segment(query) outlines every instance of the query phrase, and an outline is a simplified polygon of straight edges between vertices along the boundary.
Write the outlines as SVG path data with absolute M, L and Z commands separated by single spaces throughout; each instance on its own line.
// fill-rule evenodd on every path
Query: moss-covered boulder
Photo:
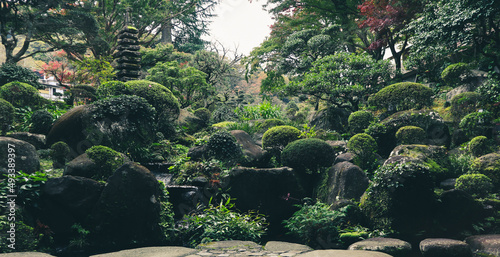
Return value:
M 86 152 L 84 151 L 93 145 L 86 139 L 84 121 L 86 120 L 87 114 L 90 109 L 90 105 L 81 105 L 71 109 L 60 117 L 54 124 L 49 132 L 47 136 L 47 145 L 51 145 L 59 141 L 63 141 L 67 143 L 72 151 L 72 156 L 75 157 Z
M 477 158 L 473 161 L 472 168 L 474 170 L 489 177 L 491 179 L 496 191 L 500 190 L 500 152 L 491 153 Z
M 341 199 L 348 200 L 354 199 L 355 201 L 359 201 L 359 200 L 369 185 L 369 180 L 365 172 L 355 165 L 349 162 L 340 162 L 329 168 L 325 179 L 318 189 L 318 196 L 324 203 L 331 204 Z
M 31 144 L 27 142 L 20 140 L 8 137 L 0 137 L 0 174 L 8 174 L 9 164 L 14 164 L 14 169 L 16 172 L 21 171 L 30 174 L 40 169 L 40 161 L 35 147 Z
M 388 156 L 397 144 L 396 133 L 401 127 L 408 126 L 417 126 L 425 130 L 427 137 L 425 144 L 434 145 L 449 146 L 451 142 L 451 138 L 449 128 L 442 118 L 437 113 L 426 110 L 419 110 L 417 111 L 412 110 L 408 111 L 404 111 L 396 113 L 383 120 L 379 123 L 375 123 L 369 126 L 366 133 L 372 136 L 377 142 L 379 147 L 377 152 L 383 156 Z
M 404 156 L 419 160 L 429 169 L 435 181 L 439 181 L 449 177 L 453 177 L 454 174 L 448 174 L 448 167 L 450 166 L 450 162 L 446 148 L 441 146 L 425 145 L 399 145 L 391 152 L 390 157 L 399 156 Z
M 433 191 L 434 185 L 431 173 L 427 167 L 416 162 L 407 162 L 402 164 L 391 164 L 380 167 L 375 173 L 372 182 L 366 192 L 361 198 L 360 207 L 363 212 L 369 219 L 373 228 L 377 229 L 394 230 L 402 236 L 412 237 L 422 230 L 427 230 L 433 227 L 432 217 L 436 203 L 436 198 Z

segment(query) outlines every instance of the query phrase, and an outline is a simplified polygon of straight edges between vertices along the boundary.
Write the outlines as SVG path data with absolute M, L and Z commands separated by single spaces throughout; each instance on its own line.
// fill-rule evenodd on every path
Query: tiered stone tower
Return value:
M 118 33 L 118 44 L 117 51 L 113 55 L 114 58 L 117 65 L 116 69 L 118 70 L 117 79 L 124 82 L 138 79 L 140 74 L 140 53 L 139 51 L 140 47 L 138 44 L 138 30 L 135 28 L 130 26 L 126 26 Z

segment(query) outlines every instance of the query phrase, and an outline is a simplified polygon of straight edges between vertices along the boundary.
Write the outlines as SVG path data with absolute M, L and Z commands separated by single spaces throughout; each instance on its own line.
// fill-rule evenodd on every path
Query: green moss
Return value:
M 92 178 L 96 180 L 107 180 L 117 168 L 124 164 L 125 158 L 118 152 L 106 146 L 98 145 L 99 146 L 94 146 L 87 150 L 86 151 L 87 156 L 95 163 L 98 168 L 96 174 Z
M 228 121 L 223 121 L 225 122 L 220 122 L 212 125 L 212 127 L 217 128 L 225 128 L 229 126 L 237 124 L 236 122 Z
M 474 92 L 464 92 L 454 96 L 451 100 L 451 105 L 450 109 L 452 117 L 453 117 L 454 121 L 459 121 L 466 115 L 470 113 L 475 112 L 478 107 L 481 97 L 480 93 Z
M 369 104 L 379 108 L 384 108 L 391 112 L 412 109 L 418 109 L 432 105 L 432 99 L 433 93 L 431 89 L 423 84 L 408 82 L 403 82 L 399 83 L 393 84 L 384 88 L 369 98 Z
M 490 178 L 483 174 L 466 174 L 460 176 L 456 181 L 455 188 L 462 190 L 474 196 L 479 197 L 483 197 L 490 193 L 493 188 L 493 184 Z
M 416 144 L 423 143 L 427 136 L 426 132 L 421 128 L 416 126 L 404 126 L 399 129 L 396 133 L 396 138 L 400 144 Z

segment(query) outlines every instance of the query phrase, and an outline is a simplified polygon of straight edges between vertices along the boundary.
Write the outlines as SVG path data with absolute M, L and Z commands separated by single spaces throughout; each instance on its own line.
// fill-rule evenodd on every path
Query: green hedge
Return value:
M 399 129 L 396 133 L 396 137 L 399 143 L 402 144 L 408 145 L 409 144 L 423 144 L 427 136 L 426 132 L 422 128 L 415 126 L 404 126 Z
M 11 103 L 15 107 L 35 107 L 40 105 L 43 100 L 38 90 L 34 87 L 28 84 L 20 82 L 11 82 L 4 85 L 0 88 L 0 97 L 6 100 Z
M 323 140 L 315 138 L 309 138 L 305 139 L 299 139 L 288 144 L 281 153 L 281 158 L 283 165 L 291 167 L 297 170 L 308 172 L 317 172 L 322 167 L 328 167 L 332 165 L 335 157 L 335 154 L 333 148 Z
M 270 150 L 275 153 L 281 152 L 288 144 L 294 141 L 299 139 L 301 135 L 301 131 L 295 127 L 289 126 L 277 126 L 271 128 L 264 133 L 262 140 L 263 147 Z
M 113 173 L 117 169 L 125 163 L 125 158 L 118 152 L 106 146 L 98 145 L 99 146 L 94 146 L 86 150 L 86 153 L 89 159 L 90 159 L 97 165 L 97 170 L 92 178 L 96 180 L 107 180 Z
M 392 112 L 413 109 L 420 109 L 426 106 L 431 106 L 433 93 L 432 89 L 422 84 L 409 82 L 402 82 L 387 86 L 369 98 L 369 104 L 379 108 L 384 108 Z

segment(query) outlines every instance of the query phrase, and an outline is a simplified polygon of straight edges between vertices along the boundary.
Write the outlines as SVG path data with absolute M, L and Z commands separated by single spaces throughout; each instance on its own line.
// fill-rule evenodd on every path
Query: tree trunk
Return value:
M 160 42 L 164 44 L 172 44 L 172 30 L 173 28 L 171 20 L 169 20 L 171 19 L 167 20 L 163 26 L 162 31 L 161 39 Z

